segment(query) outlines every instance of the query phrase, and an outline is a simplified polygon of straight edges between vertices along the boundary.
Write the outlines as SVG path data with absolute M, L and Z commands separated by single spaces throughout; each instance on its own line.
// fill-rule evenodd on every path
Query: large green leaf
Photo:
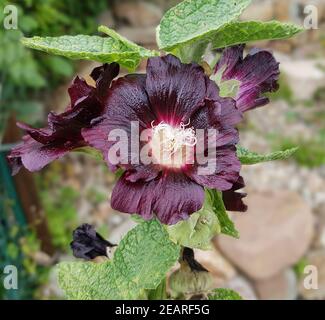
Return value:
M 110 37 L 91 36 L 85 35 L 50 37 L 41 37 L 23 38 L 22 43 L 27 47 L 53 54 L 60 55 L 68 58 L 75 59 L 93 60 L 103 63 L 107 63 L 116 62 L 130 70 L 134 70 L 139 64 L 142 58 L 156 55 L 157 53 L 141 47 L 129 41 L 127 41 L 112 30 L 101 26 L 101 31 L 110 32 Z
M 208 40 L 212 43 L 212 48 L 221 48 L 238 44 L 250 42 L 250 41 L 269 40 L 284 39 L 289 38 L 302 31 L 304 29 L 294 24 L 288 23 L 283 23 L 276 21 L 265 22 L 257 21 L 245 21 L 243 22 L 233 22 L 226 25 L 221 28 L 217 31 L 212 33 L 208 36 Z
M 153 220 L 148 222 L 143 222 L 130 231 L 122 240 L 117 248 L 112 261 L 97 264 L 92 262 L 64 262 L 59 265 L 59 283 L 61 287 L 65 292 L 68 298 L 81 300 L 100 299 L 136 299 L 144 297 L 146 290 L 156 289 L 164 278 L 167 272 L 174 264 L 178 260 L 180 248 L 170 240 L 166 231 L 158 221 Z
M 215 289 L 208 295 L 208 299 L 211 300 L 242 300 L 242 297 L 236 292 L 230 289 L 222 288 L 217 288 L 219 289 Z
M 241 163 L 247 165 L 257 164 L 258 163 L 271 161 L 278 160 L 283 160 L 287 159 L 295 153 L 298 149 L 298 147 L 293 148 L 282 151 L 278 151 L 266 154 L 260 154 L 253 152 L 250 151 L 240 146 L 237 146 L 237 155 Z
M 220 224 L 221 229 L 221 233 L 228 235 L 235 238 L 239 238 L 239 233 L 235 227 L 234 223 L 233 222 L 228 215 L 223 202 L 222 197 L 222 193 L 216 190 L 212 190 L 208 189 L 207 191 L 209 195 L 212 200 L 213 209 L 217 216 Z
M 206 190 L 205 200 L 202 209 L 197 212 L 192 214 L 188 220 L 178 222 L 177 224 L 166 227 L 171 239 L 175 242 L 183 246 L 193 248 L 198 248 L 204 250 L 211 249 L 211 239 L 215 236 L 221 232 L 220 224 L 216 213 L 213 206 L 214 199 L 209 195 L 211 194 Z
M 226 24 L 236 19 L 250 3 L 252 0 L 186 0 L 167 11 L 162 19 L 157 31 L 157 41 L 160 48 L 170 51 L 176 47 L 184 44 L 190 42 L 207 39 L 217 30 Z

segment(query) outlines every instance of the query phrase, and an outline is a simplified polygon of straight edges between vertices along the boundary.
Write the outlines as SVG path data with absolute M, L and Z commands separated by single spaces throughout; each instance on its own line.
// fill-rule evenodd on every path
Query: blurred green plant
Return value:
M 277 138 L 273 144 L 273 150 L 284 149 L 289 149 L 294 147 L 299 146 L 298 150 L 291 156 L 299 165 L 304 166 L 310 168 L 318 167 L 324 165 L 325 165 L 325 155 L 324 142 L 321 138 L 316 138 L 312 140 L 302 139 L 297 138 L 295 139 L 286 137 L 281 140 L 281 142 Z
M 289 103 L 289 105 L 293 106 L 295 101 L 293 92 L 288 83 L 286 76 L 282 73 L 279 78 L 279 87 L 278 91 L 272 93 L 266 94 L 270 99 L 274 101 L 279 100 L 284 100 Z
M 9 241 L 5 249 L 7 259 L 10 259 L 6 262 L 17 266 L 19 269 L 19 280 L 22 284 L 19 288 L 19 297 L 22 299 L 27 299 L 36 298 L 38 290 L 41 286 L 48 282 L 48 278 L 51 267 L 47 267 L 38 265 L 34 258 L 37 252 L 41 251 L 40 245 L 40 241 L 37 237 L 35 230 L 30 227 L 20 227 L 16 225 L 12 225 L 8 233 L 9 237 Z M 0 299 L 4 299 L 8 298 L 5 291 L 0 291 Z
M 42 203 L 47 219 L 49 228 L 52 238 L 53 245 L 58 249 L 65 252 L 69 249 L 69 245 L 71 241 L 71 237 L 72 231 L 76 228 L 78 223 L 77 218 L 77 211 L 75 203 L 79 196 L 78 192 L 72 188 L 65 186 L 67 187 L 62 187 L 57 190 L 41 190 L 40 193 Z
M 73 75 L 75 63 L 64 58 L 41 54 L 24 48 L 20 42 L 21 36 L 42 35 L 53 36 L 65 33 L 76 34 L 80 33 L 87 34 L 96 32 L 95 17 L 107 7 L 108 0 L 89 1 L 69 0 L 18 0 L 0 0 L 0 86 L 0 141 L 5 127 L 6 119 L 14 111 L 19 121 L 27 121 L 33 124 L 42 119 L 42 105 L 39 101 L 44 94 Z M 7 30 L 3 27 L 4 13 L 4 7 L 9 4 L 17 6 L 18 12 L 18 30 Z

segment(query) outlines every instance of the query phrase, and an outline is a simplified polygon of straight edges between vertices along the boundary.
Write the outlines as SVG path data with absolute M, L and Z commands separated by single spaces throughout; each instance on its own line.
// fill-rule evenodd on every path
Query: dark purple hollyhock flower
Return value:
M 28 133 L 23 138 L 23 142 L 13 149 L 8 156 L 8 160 L 12 167 L 13 174 L 17 174 L 22 166 L 26 167 L 30 171 L 36 171 L 41 169 L 54 160 L 60 158 L 73 149 L 87 145 L 81 134 L 81 129 L 90 125 L 91 120 L 99 116 L 103 110 L 103 101 L 106 97 L 111 81 L 118 75 L 119 67 L 117 63 L 112 63 L 94 69 L 91 75 L 96 82 L 96 88 L 88 85 L 84 79 L 76 77 L 68 90 L 71 102 L 66 111 L 60 114 L 56 114 L 52 112 L 48 115 L 48 125 L 46 128 L 36 129 L 22 123 L 16 124 Z
M 244 112 L 251 109 L 265 105 L 269 103 L 269 99 L 263 96 L 264 93 L 276 91 L 278 89 L 279 69 L 279 64 L 275 59 L 271 52 L 266 50 L 254 49 L 244 58 L 243 56 L 245 45 L 240 45 L 227 48 L 224 50 L 222 55 L 215 68 L 214 73 L 221 72 L 222 76 L 221 80 L 225 81 L 233 79 L 238 80 L 240 84 L 239 90 L 235 99 L 238 109 Z
M 116 246 L 107 241 L 95 231 L 94 227 L 88 224 L 84 224 L 79 227 L 73 232 L 73 240 L 70 245 L 71 248 L 75 257 L 87 260 L 91 260 L 99 256 L 107 256 L 107 247 L 113 247 Z
M 236 192 L 238 190 L 244 188 L 245 184 L 243 178 L 240 176 L 236 183 L 233 186 L 230 190 L 224 191 L 223 190 L 222 196 L 223 200 L 226 210 L 230 211 L 243 212 L 247 211 L 247 205 L 244 204 L 242 199 L 247 195 L 246 193 Z
M 161 222 L 167 224 L 174 224 L 187 218 L 202 207 L 204 196 L 204 187 L 213 188 L 223 191 L 231 189 L 239 177 L 240 163 L 236 155 L 236 145 L 239 139 L 235 125 L 241 121 L 242 115 L 232 98 L 220 98 L 218 86 L 204 74 L 204 70 L 196 64 L 182 64 L 178 58 L 170 55 L 148 59 L 147 74 L 131 74 L 114 81 L 105 101 L 106 107 L 101 118 L 92 121 L 92 127 L 82 130 L 83 138 L 93 147 L 101 150 L 110 168 L 114 169 L 121 167 L 126 170 L 115 186 L 110 203 L 114 209 L 129 213 L 138 213 L 145 219 L 151 219 L 154 213 Z M 216 164 L 212 173 L 208 175 L 201 175 L 197 161 L 191 164 L 185 163 L 182 156 L 187 146 L 194 155 L 197 148 L 205 141 L 198 141 L 195 129 L 217 129 L 213 147 L 215 151 L 213 158 Z M 138 121 L 140 134 L 147 128 L 151 133 L 149 142 L 151 149 L 151 157 L 158 161 L 151 164 L 140 162 L 133 165 L 131 160 L 138 156 L 130 149 L 131 121 Z M 127 134 L 129 152 L 126 160 L 116 165 L 108 155 L 115 142 L 108 141 L 108 135 L 114 129 L 123 129 Z M 177 159 L 171 164 L 165 161 L 161 154 Z M 204 155 L 211 156 L 206 147 L 203 151 Z

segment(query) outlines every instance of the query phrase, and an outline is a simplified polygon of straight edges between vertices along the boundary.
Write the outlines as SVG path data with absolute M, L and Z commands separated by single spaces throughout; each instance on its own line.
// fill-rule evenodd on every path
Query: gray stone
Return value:
M 118 30 L 118 31 L 121 35 L 138 44 L 147 45 L 152 45 L 156 46 L 156 31 L 155 27 L 140 27 L 136 28 L 128 27 L 123 27 L 119 29 Z
M 258 281 L 255 282 L 255 288 L 258 295 L 259 299 L 264 300 L 295 300 L 298 294 L 297 285 L 297 281 L 295 273 L 292 269 L 288 269 L 281 272 L 273 277 Z
M 117 18 L 122 21 L 127 23 L 132 26 L 137 27 L 144 27 L 157 26 L 162 18 L 163 12 L 161 8 L 155 4 L 143 1 L 137 1 L 133 0 L 131 1 L 118 1 L 114 7 L 114 12 Z
M 245 300 L 257 300 L 257 297 L 253 287 L 247 279 L 241 276 L 238 276 L 232 279 L 224 286 L 223 287 L 231 289 L 235 291 L 240 294 L 241 297 Z
M 275 275 L 285 268 L 292 265 L 302 257 L 308 248 L 313 236 L 313 218 L 312 213 L 309 207 L 296 192 L 282 191 L 249 192 L 246 202 L 249 208 L 247 213 L 235 214 L 235 223 L 240 235 L 240 239 L 236 239 L 222 235 L 218 237 L 217 244 L 221 250 L 229 260 L 253 279 L 265 279 Z
M 254 0 L 250 6 L 245 10 L 241 16 L 242 21 L 243 20 L 256 20 L 267 21 L 272 20 L 274 16 L 274 12 L 273 1 L 271 0 Z
M 215 286 L 221 286 L 225 282 L 230 280 L 235 277 L 237 273 L 235 269 L 231 264 L 217 249 L 207 250 L 208 251 L 196 249 L 195 252 L 195 259 L 201 264 L 212 274 L 214 281 Z

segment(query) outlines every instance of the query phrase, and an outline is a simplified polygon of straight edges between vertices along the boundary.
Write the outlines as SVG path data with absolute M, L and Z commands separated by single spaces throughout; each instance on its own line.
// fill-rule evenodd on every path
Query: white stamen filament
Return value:
M 197 141 L 193 127 L 189 128 L 185 128 L 190 124 L 190 120 L 186 125 L 182 121 L 178 127 L 173 127 L 167 123 L 161 122 L 155 126 L 153 121 L 151 124 L 153 131 L 153 137 L 157 136 L 160 137 L 160 146 L 162 151 L 167 152 L 173 154 L 178 151 L 184 146 L 194 147 L 196 145 Z

